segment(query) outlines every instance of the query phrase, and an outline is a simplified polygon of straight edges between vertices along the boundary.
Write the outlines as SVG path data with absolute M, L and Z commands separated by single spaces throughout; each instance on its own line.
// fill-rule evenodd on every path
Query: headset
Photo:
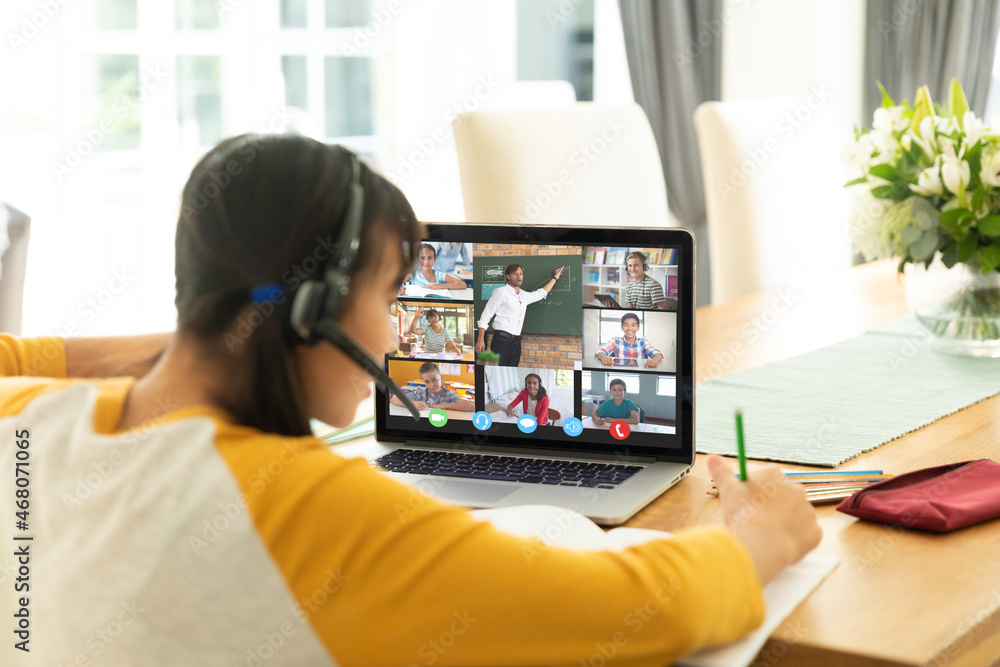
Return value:
M 360 180 L 360 160 L 354 152 L 343 149 L 350 156 L 352 164 L 352 181 L 349 187 L 349 200 L 342 230 L 338 237 L 333 256 L 327 261 L 322 271 L 322 279 L 314 278 L 304 281 L 297 291 L 291 304 L 290 323 L 292 328 L 304 344 L 311 345 L 325 339 L 340 349 L 372 376 L 376 383 L 398 398 L 416 419 L 420 419 L 420 413 L 410 398 L 390 379 L 381 366 L 366 353 L 356 341 L 340 328 L 335 319 L 344 298 L 349 293 L 351 280 L 350 269 L 356 258 L 360 242 L 364 195 Z
M 649 267 L 647 258 L 646 258 L 645 254 L 640 251 L 634 251 L 627 254 L 624 265 L 627 274 L 629 256 L 636 254 L 639 254 L 643 256 L 643 266 L 642 268 L 644 273 L 648 272 Z

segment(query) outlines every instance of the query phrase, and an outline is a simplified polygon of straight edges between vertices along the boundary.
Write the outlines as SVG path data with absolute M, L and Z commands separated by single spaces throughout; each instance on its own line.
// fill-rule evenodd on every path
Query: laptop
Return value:
M 525 287 L 547 283 L 557 267 L 565 270 L 544 298 L 526 306 L 522 323 L 520 364 L 513 366 L 509 356 L 497 365 L 476 364 L 470 351 L 459 360 L 433 361 L 386 355 L 384 368 L 400 387 L 420 394 L 428 407 L 417 421 L 382 389 L 376 393 L 375 439 L 354 450 L 389 477 L 451 504 L 479 508 L 542 504 L 570 508 L 603 525 L 620 525 L 688 474 L 694 462 L 693 362 L 694 358 L 694 237 L 685 229 L 601 228 L 490 224 L 460 225 L 429 224 L 427 242 L 473 243 L 472 300 L 437 307 L 445 326 L 457 340 L 475 332 L 494 291 L 504 285 L 506 266 L 520 264 Z M 605 279 L 610 272 L 592 263 L 596 253 L 587 251 L 612 247 L 643 249 L 654 247 L 676 250 L 676 266 L 650 266 L 647 273 L 662 284 L 666 275 L 677 275 L 678 303 L 676 311 L 636 309 L 642 323 L 637 335 L 673 359 L 649 369 L 645 362 L 624 367 L 584 367 L 583 359 L 593 359 L 596 350 L 624 334 L 623 313 L 594 305 L 585 293 L 594 294 L 593 276 Z M 536 380 L 546 393 L 526 394 L 510 416 L 506 409 Z M 606 417 L 599 425 L 590 414 L 595 402 Z

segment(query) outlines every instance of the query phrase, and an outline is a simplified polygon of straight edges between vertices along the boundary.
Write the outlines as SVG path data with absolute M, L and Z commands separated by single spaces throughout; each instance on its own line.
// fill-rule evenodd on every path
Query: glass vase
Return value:
M 1000 273 L 994 271 L 984 275 L 977 269 L 959 263 L 949 270 L 937 257 L 928 269 L 923 264 L 907 266 L 905 289 L 907 305 L 920 323 L 932 335 L 934 349 L 946 353 L 968 356 L 987 357 L 1000 357 Z

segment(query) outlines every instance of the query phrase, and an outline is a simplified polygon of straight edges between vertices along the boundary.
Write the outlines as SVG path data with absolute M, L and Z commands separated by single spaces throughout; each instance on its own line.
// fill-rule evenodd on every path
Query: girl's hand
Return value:
M 762 585 L 771 580 L 785 567 L 796 562 L 819 544 L 822 533 L 816 519 L 815 511 L 808 501 L 803 486 L 789 483 L 777 467 L 769 466 L 754 470 L 753 478 L 741 483 L 735 476 L 733 467 L 716 454 L 708 457 L 707 464 L 718 489 L 725 523 L 749 550 Z

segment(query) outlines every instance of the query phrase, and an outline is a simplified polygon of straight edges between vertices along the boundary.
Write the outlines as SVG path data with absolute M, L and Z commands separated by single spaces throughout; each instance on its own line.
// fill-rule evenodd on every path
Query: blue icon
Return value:
M 519 430 L 525 433 L 533 433 L 537 427 L 537 421 L 535 417 L 530 415 L 523 415 L 518 418 L 517 423 Z
M 572 437 L 578 436 L 582 433 L 583 429 L 582 421 L 579 418 L 571 417 L 564 420 L 563 429 L 566 434 Z
M 473 421 L 475 427 L 480 430 L 488 430 L 492 424 L 492 417 L 486 411 L 479 411 L 474 414 Z

